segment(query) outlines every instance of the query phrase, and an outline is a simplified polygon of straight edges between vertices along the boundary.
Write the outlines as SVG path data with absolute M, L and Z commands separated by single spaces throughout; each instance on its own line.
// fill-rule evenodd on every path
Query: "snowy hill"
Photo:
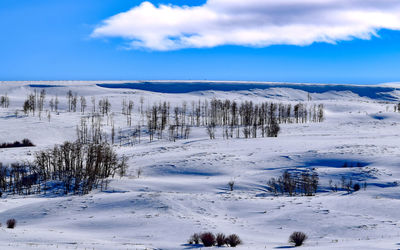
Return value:
M 183 82 L 153 81 L 149 82 L 113 81 L 65 82 L 0 82 L 0 96 L 7 94 L 10 100 L 9 108 L 0 108 L 0 144 L 28 138 L 37 146 L 29 147 L 0 149 L 0 161 L 5 165 L 17 162 L 33 161 L 35 152 L 48 149 L 67 140 L 76 140 L 76 127 L 85 115 L 81 112 L 67 112 L 68 101 L 66 95 L 69 90 L 87 99 L 87 111 L 92 109 L 92 96 L 96 102 L 107 97 L 111 104 L 112 116 L 102 118 L 105 132 L 111 135 L 111 118 L 118 130 L 128 130 L 126 116 L 121 113 L 123 99 L 134 101 L 132 123 L 146 125 L 146 114 L 140 114 L 141 105 L 146 108 L 164 101 L 171 103 L 171 110 L 184 102 L 190 111 L 192 103 L 215 98 L 240 102 L 251 101 L 255 103 L 276 102 L 294 105 L 301 102 L 309 108 L 323 103 L 325 120 L 319 123 L 281 123 L 279 137 L 237 138 L 223 138 L 223 128 L 217 126 L 216 139 L 210 140 L 204 127 L 192 127 L 189 138 L 170 141 L 165 137 L 149 142 L 148 134 L 144 132 L 140 143 L 114 143 L 115 152 L 129 157 L 126 176 L 110 178 L 108 190 L 96 190 L 86 195 L 73 195 L 37 194 L 25 196 L 4 192 L 0 200 L 0 249 L 196 249 L 202 246 L 186 244 L 192 233 L 210 231 L 214 233 L 238 234 L 243 242 L 237 249 L 260 249 L 289 248 L 288 237 L 293 231 L 304 231 L 308 236 L 303 249 L 398 249 L 400 242 L 400 188 L 398 184 L 400 177 L 400 115 L 395 108 L 400 97 L 400 93 L 394 85 L 376 85 L 372 86 L 238 82 Z M 280 177 L 285 170 L 292 171 L 315 171 L 319 177 L 318 191 L 314 196 L 275 195 L 268 186 L 269 179 Z M 25 99 L 35 90 L 46 90 L 45 108 L 39 119 L 38 113 L 25 115 L 22 110 Z M 340 188 L 344 179 L 362 185 L 359 191 L 347 191 Z M 55 97 L 59 98 L 59 113 L 50 111 L 49 100 Z M 16 229 L 6 229 L 5 223 L 10 217 L 17 220 Z M 230 191 L 228 183 L 234 180 L 234 190 Z M 339 191 L 333 191 L 335 185 L 339 186 Z

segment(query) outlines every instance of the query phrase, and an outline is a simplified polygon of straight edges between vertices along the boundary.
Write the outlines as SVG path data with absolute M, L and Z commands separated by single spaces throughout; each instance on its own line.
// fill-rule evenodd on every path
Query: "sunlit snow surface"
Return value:
M 320 103 L 325 104 L 326 120 L 322 123 L 282 124 L 279 138 L 238 139 L 224 140 L 221 131 L 217 131 L 216 140 L 209 140 L 204 128 L 193 128 L 189 139 L 173 142 L 163 139 L 149 143 L 147 139 L 133 146 L 115 146 L 117 154 L 130 156 L 127 177 L 113 179 L 105 192 L 96 191 L 84 196 L 16 196 L 4 194 L 0 201 L 0 249 L 188 249 L 197 248 L 186 243 L 192 233 L 207 231 L 239 234 L 244 243 L 236 249 L 268 249 L 289 247 L 288 238 L 293 231 L 304 231 L 309 237 L 303 249 L 400 249 L 400 187 L 396 184 L 400 178 L 400 113 L 393 112 L 393 107 L 400 95 L 394 86 L 366 86 L 286 84 L 248 84 L 246 89 L 239 83 L 181 83 L 152 82 L 149 86 L 144 83 L 112 83 L 117 85 L 104 85 L 100 82 L 42 82 L 4 83 L 0 83 L 0 95 L 7 92 L 11 103 L 8 109 L 0 109 L 0 142 L 9 142 L 28 138 L 38 146 L 33 148 L 0 149 L 0 162 L 7 164 L 18 161 L 32 160 L 35 151 L 51 147 L 66 140 L 74 140 L 81 113 L 66 113 L 66 93 L 69 89 L 87 97 L 88 111 L 91 106 L 90 97 L 96 95 L 96 100 L 108 96 L 112 103 L 116 127 L 126 128 L 125 117 L 121 115 L 122 98 L 135 101 L 135 122 L 140 119 L 138 108 L 142 96 L 145 106 L 167 100 L 172 105 L 213 98 L 260 102 L 266 101 Z M 320 177 L 321 186 L 316 196 L 276 197 L 267 190 L 267 181 L 272 177 L 277 177 L 286 169 L 302 170 L 314 167 Z M 47 104 L 51 97 L 58 95 L 62 111 L 57 115 L 53 112 L 49 123 L 46 117 L 15 115 L 15 110 L 20 109 L 26 97 L 34 88 L 47 90 Z M 329 191 L 329 179 L 339 183 L 341 176 L 352 177 L 354 182 L 367 182 L 367 189 L 352 193 Z M 10 218 L 17 219 L 17 227 L 13 230 L 5 228 L 5 221 Z M 227 183 L 235 180 L 235 191 L 229 192 Z M 343 168 L 345 162 L 360 166 Z M 133 87 L 142 84 L 141 90 L 129 88 L 127 84 Z M 140 168 L 143 172 L 138 180 L 136 171 Z M 309 92 L 313 101 L 308 101 Z

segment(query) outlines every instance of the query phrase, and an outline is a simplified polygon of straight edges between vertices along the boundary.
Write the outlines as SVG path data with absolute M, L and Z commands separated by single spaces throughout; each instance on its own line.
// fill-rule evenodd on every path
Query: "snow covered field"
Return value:
M 265 87 L 231 91 L 227 88 L 222 91 L 208 90 L 180 93 L 167 93 L 133 89 L 100 87 L 93 82 L 2 83 L 0 85 L 0 95 L 7 93 L 10 99 L 10 107 L 0 109 L 0 143 L 29 138 L 37 147 L 0 149 L 0 162 L 7 164 L 33 159 L 34 152 L 52 147 L 65 141 L 76 139 L 76 128 L 83 114 L 66 112 L 66 92 L 70 90 L 86 97 L 90 109 L 90 96 L 110 98 L 116 127 L 126 128 L 125 118 L 121 113 L 121 102 L 123 98 L 134 101 L 134 122 L 141 119 L 138 113 L 139 101 L 143 96 L 145 106 L 164 101 L 176 104 L 214 98 L 256 102 L 271 101 L 296 103 L 300 101 L 309 105 L 323 103 L 325 107 L 325 121 L 321 123 L 282 124 L 278 138 L 235 139 L 223 139 L 222 130 L 217 130 L 216 140 L 210 140 L 204 128 L 193 128 L 189 139 L 174 142 L 164 139 L 149 142 L 145 136 L 141 143 L 130 146 L 114 145 L 117 154 L 129 156 L 127 176 L 112 179 L 107 191 L 96 190 L 87 195 L 79 196 L 34 195 L 26 196 L 4 194 L 0 201 L 0 249 L 193 249 L 201 246 L 188 245 L 187 241 L 193 233 L 208 231 L 238 234 L 244 243 L 236 249 L 270 249 L 289 248 L 288 237 L 293 231 L 302 231 L 309 235 L 303 249 L 400 249 L 400 147 L 400 113 L 394 112 L 400 92 L 391 87 L 342 86 L 325 88 L 313 88 L 302 84 Z M 276 196 L 268 190 L 267 182 L 272 177 L 279 177 L 286 169 L 314 169 L 319 174 L 320 184 L 316 196 Z M 41 118 L 14 111 L 21 108 L 26 97 L 34 88 L 47 91 L 45 110 L 48 109 L 48 100 L 58 94 L 60 101 L 60 113 L 51 112 L 50 123 L 45 115 Z M 353 183 L 368 184 L 358 192 L 332 191 L 329 183 L 340 183 L 342 176 L 353 179 Z M 4 224 L 8 218 L 16 218 L 16 229 L 7 229 Z M 229 191 L 228 182 L 235 181 L 234 191 Z M 139 169 L 143 172 L 138 179 L 137 174 Z

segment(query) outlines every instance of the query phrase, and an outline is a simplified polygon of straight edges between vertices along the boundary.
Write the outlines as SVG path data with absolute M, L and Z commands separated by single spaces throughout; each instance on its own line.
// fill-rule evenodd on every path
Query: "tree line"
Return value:
M 223 129 L 223 138 L 239 138 L 242 134 L 244 138 L 271 137 L 276 137 L 280 130 L 279 124 L 286 123 L 322 122 L 324 119 L 324 108 L 323 104 L 307 106 L 306 104 L 300 103 L 293 105 L 289 104 L 269 102 L 257 103 L 250 101 L 239 102 L 228 100 L 213 99 L 210 101 L 207 100 L 195 102 L 191 102 L 191 107 L 184 101 L 181 106 L 176 106 L 172 109 L 169 103 L 165 102 L 153 105 L 146 110 L 147 126 L 150 137 L 150 142 L 154 137 L 155 133 L 159 139 L 163 137 L 163 131 L 168 129 L 170 139 L 183 138 L 187 138 L 190 131 L 190 127 L 205 127 L 210 139 L 214 139 L 216 128 L 219 127 Z
M 172 106 L 169 102 L 163 101 L 145 106 L 143 97 L 141 97 L 137 106 L 137 113 L 134 112 L 135 104 L 132 100 L 122 99 L 120 115 L 125 116 L 126 127 L 116 129 L 114 125 L 115 112 L 113 112 L 111 103 L 106 96 L 97 101 L 95 97 L 91 97 L 91 108 L 85 117 L 96 117 L 101 116 L 107 118 L 107 125 L 111 125 L 111 140 L 113 144 L 117 141 L 121 144 L 140 142 L 143 134 L 147 135 L 150 141 L 166 138 L 172 141 L 189 138 L 192 127 L 204 127 L 210 139 L 215 139 L 217 131 L 222 131 L 223 139 L 238 138 L 276 137 L 280 131 L 280 124 L 291 123 L 322 122 L 325 118 L 323 104 L 307 103 L 299 103 L 295 104 L 268 102 L 257 103 L 250 101 L 239 102 L 232 100 L 210 99 L 212 100 L 184 101 L 179 105 Z M 25 114 L 39 112 L 39 118 L 43 109 L 46 96 L 46 90 L 37 91 L 36 88 L 33 93 L 29 94 L 24 103 L 23 109 Z M 80 112 L 84 115 L 88 106 L 85 96 L 79 96 L 70 90 L 66 93 L 68 112 Z M 59 107 L 58 96 L 51 98 L 49 102 L 50 110 L 58 113 Z M 50 122 L 50 112 L 46 115 Z M 77 108 L 80 103 L 80 109 Z
M 279 124 L 286 123 L 295 123 L 320 122 L 324 121 L 324 106 L 315 104 L 309 105 L 303 103 L 289 104 L 269 102 L 259 103 L 254 103 L 251 101 L 238 102 L 229 100 L 224 100 L 214 99 L 195 102 L 191 102 L 191 106 L 184 100 L 181 105 L 172 107 L 170 103 L 165 101 L 154 104 L 143 109 L 143 100 L 141 97 L 136 124 L 132 126 L 134 102 L 130 100 L 122 99 L 122 105 L 121 114 L 126 117 L 126 128 L 120 128 L 116 131 L 113 118 L 115 113 L 108 114 L 109 110 L 107 107 L 105 112 L 97 113 L 107 117 L 107 123 L 111 124 L 111 142 L 119 141 L 120 145 L 134 144 L 140 141 L 143 134 L 147 134 L 151 143 L 155 138 L 160 139 L 166 138 L 172 141 L 189 138 L 192 127 L 205 127 L 207 133 L 210 139 L 215 139 L 217 130 L 222 130 L 222 135 L 225 139 L 242 137 L 246 138 L 269 137 L 276 137 L 280 130 Z M 102 103 L 109 103 L 107 98 L 104 98 Z M 96 117 L 92 113 L 91 117 Z

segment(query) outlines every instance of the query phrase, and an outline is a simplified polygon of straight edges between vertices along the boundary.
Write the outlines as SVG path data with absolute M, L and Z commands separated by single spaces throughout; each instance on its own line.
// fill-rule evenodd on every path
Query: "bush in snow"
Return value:
M 228 185 L 230 189 L 230 191 L 233 191 L 235 182 L 234 181 L 230 181 L 229 183 L 228 181 Z
M 215 245 L 219 247 L 221 247 L 225 245 L 227 245 L 231 247 L 235 247 L 240 244 L 242 244 L 242 242 L 238 235 L 234 234 L 232 234 L 226 237 L 223 233 L 219 233 L 216 235 L 210 232 L 203 232 L 205 233 L 198 234 L 196 233 L 192 235 L 188 241 L 189 244 L 199 244 L 200 241 L 205 247 L 210 247 Z
M 273 116 L 268 123 L 266 127 L 267 135 L 269 137 L 277 137 L 280 130 L 280 127 L 278 123 L 276 118 Z
M 189 244 L 199 244 L 200 242 L 200 238 L 199 234 L 195 233 L 190 237 L 190 239 L 188 241 Z
M 306 239 L 308 238 L 306 234 L 302 232 L 294 232 L 290 235 L 289 240 L 290 241 L 288 242 L 296 244 L 294 245 L 296 246 L 301 246 Z
M 222 233 L 218 233 L 216 236 L 216 243 L 218 247 L 220 247 L 226 244 L 226 236 Z
M 226 244 L 227 244 L 232 247 L 236 247 L 237 245 L 242 244 L 242 242 L 238 235 L 234 234 L 232 234 L 226 237 Z
M 16 220 L 14 219 L 9 219 L 8 221 L 7 219 L 6 225 L 7 223 L 7 228 L 13 229 L 16 225 Z
M 201 234 L 200 237 L 202 243 L 205 247 L 209 247 L 215 245 L 216 241 L 215 235 L 213 233 L 209 232 L 205 232 Z
M 353 187 L 354 191 L 359 191 L 360 190 L 360 186 L 357 182 Z

